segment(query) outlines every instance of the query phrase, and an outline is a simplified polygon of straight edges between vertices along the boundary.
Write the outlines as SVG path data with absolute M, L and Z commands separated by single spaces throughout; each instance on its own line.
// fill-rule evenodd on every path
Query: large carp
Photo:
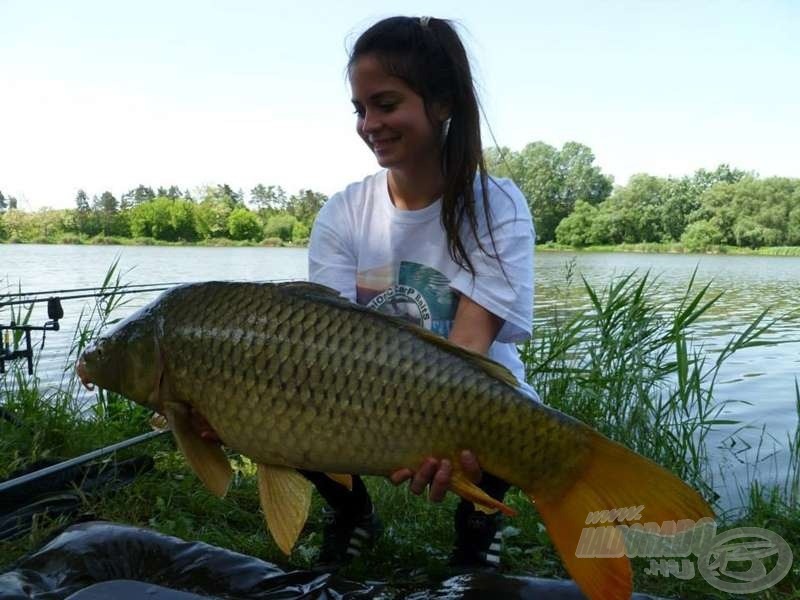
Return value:
M 276 284 L 210 282 L 174 287 L 92 344 L 78 360 L 80 380 L 121 394 L 166 416 L 180 448 L 206 487 L 221 496 L 226 492 L 233 472 L 219 444 L 203 438 L 192 424 L 193 412 L 206 419 L 224 445 L 258 462 L 259 492 L 268 527 L 282 550 L 290 552 L 307 516 L 312 486 L 295 468 L 327 472 L 346 485 L 349 474 L 387 475 L 400 468 L 417 468 L 426 456 L 453 461 L 452 491 L 478 505 L 512 514 L 512 509 L 486 495 L 459 470 L 461 449 L 472 449 L 484 470 L 520 488 L 535 504 L 571 576 L 590 598 L 628 598 L 633 584 L 628 558 L 578 558 L 575 551 L 589 512 L 642 506 L 640 522 L 695 521 L 713 514 L 701 497 L 674 475 L 574 419 L 530 399 L 507 369 L 483 356 L 461 348 L 428 331 L 349 302 L 327 287 L 303 282 Z

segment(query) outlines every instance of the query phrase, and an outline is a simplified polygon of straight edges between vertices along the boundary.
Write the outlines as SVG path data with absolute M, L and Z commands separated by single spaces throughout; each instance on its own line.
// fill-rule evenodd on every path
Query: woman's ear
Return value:
M 450 119 L 452 107 L 450 103 L 438 102 L 434 102 L 432 105 L 432 113 L 434 117 L 439 123 L 443 123 Z

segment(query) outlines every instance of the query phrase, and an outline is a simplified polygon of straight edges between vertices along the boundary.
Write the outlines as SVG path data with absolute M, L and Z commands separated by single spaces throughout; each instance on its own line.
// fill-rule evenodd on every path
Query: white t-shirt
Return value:
M 507 179 L 489 179 L 488 191 L 494 247 L 487 228 L 482 203 L 480 179 L 476 177 L 475 187 L 476 209 L 480 242 L 493 258 L 480 250 L 466 223 L 462 229 L 462 239 L 475 269 L 475 278 L 451 259 L 440 217 L 441 199 L 420 210 L 401 210 L 394 206 L 389 195 L 386 169 L 382 170 L 330 197 L 318 215 L 311 234 L 309 257 L 309 280 L 337 289 L 347 299 L 408 320 L 447 337 L 456 311 L 459 292 L 505 321 L 487 355 L 511 370 L 520 382 L 524 382 L 524 371 L 515 344 L 529 338 L 532 330 L 534 229 L 526 200 L 514 183 Z

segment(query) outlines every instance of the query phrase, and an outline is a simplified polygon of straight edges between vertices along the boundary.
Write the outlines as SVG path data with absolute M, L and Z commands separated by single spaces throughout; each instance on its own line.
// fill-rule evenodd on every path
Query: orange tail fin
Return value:
M 713 517 L 713 513 L 701 496 L 673 474 L 649 460 L 595 432 L 590 432 L 590 456 L 587 467 L 568 489 L 555 494 L 541 486 L 535 485 L 525 492 L 535 504 L 568 571 L 582 591 L 592 600 L 627 599 L 632 595 L 632 573 L 629 559 L 623 554 L 622 534 L 609 523 L 605 523 L 603 547 L 620 549 L 616 557 L 606 558 L 578 557 L 579 541 L 591 513 L 636 507 L 642 509 L 627 511 L 637 523 L 661 523 L 689 519 L 697 521 L 705 517 Z

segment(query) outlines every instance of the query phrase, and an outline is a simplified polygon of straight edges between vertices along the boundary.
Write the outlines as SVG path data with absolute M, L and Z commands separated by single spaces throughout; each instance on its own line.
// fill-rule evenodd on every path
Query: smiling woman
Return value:
M 335 289 L 348 299 L 423 326 L 465 348 L 486 355 L 504 365 L 523 386 L 524 371 L 514 343 L 528 339 L 532 328 L 534 231 L 527 201 L 511 180 L 489 178 L 483 161 L 478 102 L 465 49 L 450 21 L 428 17 L 393 17 L 374 24 L 357 39 L 347 65 L 356 120 L 356 130 L 383 169 L 333 196 L 322 209 L 312 231 L 309 258 L 309 279 Z M 346 490 L 321 473 L 306 473 L 332 508 L 332 521 L 324 536 L 321 564 L 340 564 L 363 551 L 380 533 L 380 525 L 362 480 L 354 478 L 352 491 Z M 429 499 L 441 502 L 455 477 L 467 477 L 500 501 L 509 487 L 505 481 L 481 471 L 478 458 L 466 449 L 454 456 L 432 456 L 414 471 L 405 468 L 394 473 L 391 480 L 397 484 L 410 479 L 410 491 L 419 495 L 429 486 Z M 475 511 L 471 503 L 463 500 L 456 513 L 456 540 L 452 561 L 459 566 L 495 567 L 499 561 L 498 516 Z
M 380 166 L 390 169 L 390 187 L 398 174 L 416 175 L 418 181 L 421 175 L 436 183 L 442 174 L 436 159 L 440 155 L 444 124 L 448 118 L 449 108 L 441 103 L 436 103 L 436 114 L 428 116 L 424 100 L 400 78 L 388 75 L 378 59 L 372 55 L 365 55 L 355 61 L 350 70 L 350 78 L 357 117 L 357 132 L 374 153 Z M 399 191 L 393 195 L 394 204 L 406 209 L 422 208 L 431 202 L 430 195 L 405 198 L 399 198 Z

